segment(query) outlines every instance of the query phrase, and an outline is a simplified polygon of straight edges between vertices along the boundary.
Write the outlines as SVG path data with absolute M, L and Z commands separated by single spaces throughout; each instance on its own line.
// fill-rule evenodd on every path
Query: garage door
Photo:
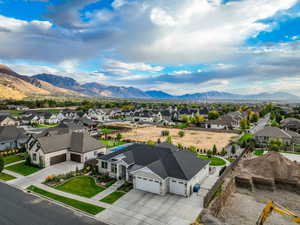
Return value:
M 170 180 L 170 193 L 172 193 L 185 196 L 186 194 L 186 187 L 184 183 L 182 182 L 181 182 L 174 180 Z
M 62 155 L 58 155 L 50 158 L 50 165 L 52 165 L 66 161 L 66 154 L 60 154 Z
M 81 155 L 76 154 L 72 154 L 70 155 L 71 161 L 80 162 L 81 162 Z
M 160 194 L 160 186 L 159 182 L 151 179 L 148 179 L 140 177 L 136 177 L 135 181 L 136 185 L 136 189 L 137 189 L 153 193 L 158 194 Z

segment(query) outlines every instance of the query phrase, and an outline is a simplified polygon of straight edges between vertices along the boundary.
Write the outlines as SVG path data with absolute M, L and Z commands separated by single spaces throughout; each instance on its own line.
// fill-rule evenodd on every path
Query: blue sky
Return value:
M 190 93 L 214 90 L 245 94 L 246 93 L 285 91 L 300 96 L 300 0 L 142 0 L 0 0 L 0 63 L 7 64 L 21 74 L 32 75 L 39 73 L 49 73 L 72 77 L 82 82 L 97 82 L 108 85 L 132 86 L 146 90 L 162 90 L 174 94 Z

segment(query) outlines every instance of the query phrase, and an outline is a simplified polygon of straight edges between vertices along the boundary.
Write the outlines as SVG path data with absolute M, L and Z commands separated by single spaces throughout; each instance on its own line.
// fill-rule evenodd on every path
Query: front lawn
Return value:
M 206 155 L 198 155 L 199 158 L 205 159 L 210 161 L 210 166 L 222 166 L 226 164 L 226 162 L 221 158 L 213 156 L 209 157 Z
M 32 126 L 35 128 L 47 128 L 54 127 L 58 126 L 58 123 L 54 124 L 36 124 Z
M 100 132 L 105 134 L 106 133 L 110 133 L 116 131 L 116 129 L 108 128 L 100 128 Z
M 100 200 L 100 201 L 105 203 L 112 204 L 122 197 L 122 196 L 126 194 L 125 192 L 121 192 L 115 191 L 117 192 L 114 192 Z
M 256 149 L 254 152 L 255 155 L 258 156 L 263 155 L 264 151 L 263 149 Z
M 239 143 L 247 142 L 249 139 L 253 139 L 253 135 L 250 133 L 246 133 L 239 139 Z
M 62 203 L 78 209 L 85 212 L 95 215 L 99 213 L 104 210 L 104 208 L 94 205 L 80 201 L 65 197 L 49 192 L 34 186 L 31 186 L 27 188 L 27 189 L 33 192 L 51 199 L 58 201 Z
M 0 173 L 0 180 L 7 181 L 15 179 L 17 177 L 12 176 L 8 174 L 2 173 Z
M 25 176 L 27 176 L 36 172 L 39 171 L 39 168 L 26 165 L 25 166 L 25 162 L 21 162 L 23 163 L 20 163 L 6 167 L 4 168 L 6 169 L 22 175 Z
M 100 140 L 102 144 L 104 144 L 107 148 L 111 148 L 119 146 L 125 144 L 127 144 L 127 142 L 114 140 Z
M 104 190 L 106 188 L 96 185 L 94 178 L 85 176 L 81 176 L 83 177 L 78 177 L 72 178 L 63 184 L 56 186 L 55 188 L 62 191 L 81 196 L 85 197 L 90 198 L 94 196 Z
M 16 154 L 14 155 L 5 156 L 3 157 L 4 161 L 4 165 L 10 164 L 16 162 L 26 159 L 24 158 L 24 154 Z
M 128 182 L 126 182 L 116 190 L 119 190 L 117 191 L 128 192 L 132 189 L 133 189 L 133 184 Z

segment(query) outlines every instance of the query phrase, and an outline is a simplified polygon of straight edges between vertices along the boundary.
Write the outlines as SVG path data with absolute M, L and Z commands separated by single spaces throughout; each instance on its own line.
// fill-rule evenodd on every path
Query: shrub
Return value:
M 168 136 L 166 140 L 167 143 L 172 144 L 172 137 L 170 136 Z
M 181 131 L 178 132 L 178 134 L 181 138 L 182 137 L 185 135 L 185 132 L 181 130 Z
M 165 130 L 161 131 L 161 136 L 169 136 L 170 132 L 169 130 Z
M 217 154 L 217 150 L 216 145 L 214 145 L 212 150 L 212 154 L 215 155 Z

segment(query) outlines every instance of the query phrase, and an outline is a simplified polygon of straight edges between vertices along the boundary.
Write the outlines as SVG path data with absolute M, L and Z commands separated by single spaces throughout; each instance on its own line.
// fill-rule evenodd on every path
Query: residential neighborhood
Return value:
M 0 175 L 0 179 L 7 184 L 43 198 L 52 199 L 70 209 L 75 209 L 106 224 L 145 224 L 164 225 L 176 220 L 176 225 L 190 225 L 195 221 L 204 209 L 216 203 L 218 197 L 212 197 L 220 182 L 226 184 L 230 168 L 240 164 L 249 157 L 255 159 L 270 152 L 281 152 L 282 156 L 300 162 L 300 135 L 295 125 L 299 119 L 290 117 L 298 108 L 291 108 L 289 114 L 282 113 L 280 105 L 261 104 L 257 105 L 233 105 L 232 110 L 227 110 L 227 105 L 221 104 L 217 107 L 210 105 L 196 107 L 153 105 L 142 106 L 137 103 L 130 110 L 115 107 L 109 108 L 71 109 L 27 110 L 12 114 L 7 111 L 2 117 L 3 124 L 0 128 L 1 156 L 4 160 L 4 168 Z M 132 218 L 133 214 L 138 216 Z

